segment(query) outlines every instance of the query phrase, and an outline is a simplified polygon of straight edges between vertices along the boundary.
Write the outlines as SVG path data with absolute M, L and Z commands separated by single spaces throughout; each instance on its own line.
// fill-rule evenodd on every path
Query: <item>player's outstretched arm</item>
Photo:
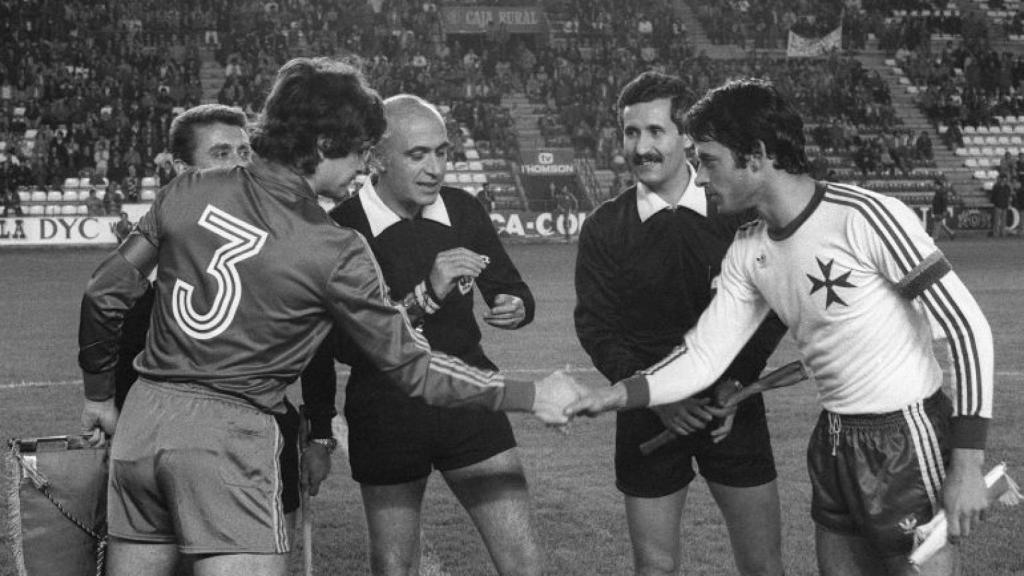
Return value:
M 588 388 L 581 397 L 567 406 L 564 413 L 567 417 L 582 415 L 593 417 L 605 412 L 619 410 L 627 407 L 628 399 L 628 394 L 625 386 L 620 383 L 610 387 Z
M 85 400 L 82 415 L 83 433 L 89 434 L 94 442 L 100 442 L 101 432 L 113 435 L 119 413 L 114 403 L 115 385 L 114 374 L 118 358 L 118 345 L 125 316 L 148 287 L 147 276 L 156 264 L 158 249 L 138 233 L 133 233 L 122 245 L 105 259 L 91 277 L 83 296 L 80 313 L 78 362 L 83 374 Z

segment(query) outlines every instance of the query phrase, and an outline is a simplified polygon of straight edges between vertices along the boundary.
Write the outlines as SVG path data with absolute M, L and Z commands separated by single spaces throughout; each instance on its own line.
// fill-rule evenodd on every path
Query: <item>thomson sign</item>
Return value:
M 530 150 L 523 150 L 522 155 L 522 172 L 527 175 L 540 176 L 554 176 L 575 174 L 574 157 L 574 151 L 568 148 L 560 149 Z

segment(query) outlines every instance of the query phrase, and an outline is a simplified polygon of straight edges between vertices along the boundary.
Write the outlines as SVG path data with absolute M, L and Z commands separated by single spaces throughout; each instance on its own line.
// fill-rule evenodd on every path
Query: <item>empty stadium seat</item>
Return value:
M 965 162 L 964 163 L 965 166 L 971 168 L 976 168 L 979 166 L 979 162 L 977 158 L 970 157 L 972 158 L 967 158 Z
M 84 204 L 80 204 L 76 206 L 76 215 L 83 216 L 88 215 L 88 207 Z
M 476 161 L 472 161 L 468 163 L 469 170 L 474 171 L 480 172 L 484 171 L 484 166 L 482 162 Z
M 47 199 L 47 193 L 42 190 L 35 190 L 31 192 L 31 201 L 35 203 L 45 203 Z
M 444 182 L 447 184 L 454 184 L 458 183 L 458 175 L 454 172 L 447 172 L 444 177 Z
M 50 191 L 46 193 L 46 202 L 51 203 L 58 202 L 58 203 L 63 201 L 63 196 L 61 192 L 54 190 L 55 191 Z
M 18 191 L 19 198 L 21 203 L 24 204 L 31 202 L 31 192 L 27 191 Z
M 148 176 L 141 179 L 141 186 L 143 189 L 148 188 L 154 189 L 158 187 L 158 181 L 156 177 Z
M 468 160 L 477 160 L 480 158 L 480 154 L 478 152 L 475 148 L 471 148 L 466 150 L 466 156 Z
M 77 189 L 79 186 L 79 178 L 73 178 L 69 177 L 64 180 L 62 187 L 64 190 L 68 190 Z
M 76 206 L 72 204 L 65 204 L 59 207 L 60 211 L 60 215 L 69 216 L 74 216 L 76 213 Z
M 32 216 L 43 216 L 45 213 L 44 206 L 40 204 L 35 204 L 25 208 L 25 214 Z
M 151 202 L 155 200 L 156 196 L 156 188 L 143 188 L 140 194 L 141 201 L 146 202 Z
M 52 204 L 44 206 L 44 214 L 50 216 L 56 216 L 60 215 L 61 206 Z

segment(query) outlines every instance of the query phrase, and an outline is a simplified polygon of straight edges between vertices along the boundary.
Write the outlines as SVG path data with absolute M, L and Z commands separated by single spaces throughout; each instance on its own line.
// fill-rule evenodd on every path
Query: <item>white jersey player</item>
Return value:
M 800 116 L 769 83 L 743 79 L 712 90 L 687 113 L 684 123 L 696 146 L 701 165 L 695 178 L 724 213 L 756 207 L 761 219 L 740 230 L 723 263 L 717 295 L 682 345 L 658 364 L 607 389 L 598 390 L 569 409 L 590 414 L 609 409 L 659 405 L 689 397 L 712 384 L 771 309 L 787 324 L 816 383 L 823 410 L 808 449 L 819 568 L 823 575 L 908 574 L 913 528 L 944 508 L 949 519 L 951 540 L 967 536 L 986 506 L 982 473 L 987 426 L 992 410 L 993 350 L 991 330 L 976 302 L 911 211 L 899 201 L 855 186 L 818 182 L 809 177 Z M 942 371 L 933 354 L 930 320 L 943 331 L 952 351 L 954 392 L 951 400 L 941 391 Z M 952 573 L 955 553 L 950 549 L 923 569 L 926 574 Z

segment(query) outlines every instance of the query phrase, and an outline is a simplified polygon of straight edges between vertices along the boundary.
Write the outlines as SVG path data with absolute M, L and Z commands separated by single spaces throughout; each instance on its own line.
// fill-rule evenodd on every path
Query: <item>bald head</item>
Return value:
M 374 165 L 378 176 L 376 188 L 382 200 L 398 214 L 403 217 L 413 217 L 423 206 L 433 203 L 437 198 L 444 178 L 450 145 L 443 117 L 435 106 L 423 99 L 416 96 L 404 94 L 391 97 L 384 101 L 384 111 L 388 127 L 380 142 L 374 148 Z
M 409 94 L 399 94 L 385 99 L 383 103 L 385 117 L 387 121 L 387 128 L 381 140 L 381 145 L 398 134 L 406 134 L 414 123 L 418 124 L 424 122 L 437 121 L 443 128 L 444 122 L 442 114 L 435 106 L 421 97 Z

